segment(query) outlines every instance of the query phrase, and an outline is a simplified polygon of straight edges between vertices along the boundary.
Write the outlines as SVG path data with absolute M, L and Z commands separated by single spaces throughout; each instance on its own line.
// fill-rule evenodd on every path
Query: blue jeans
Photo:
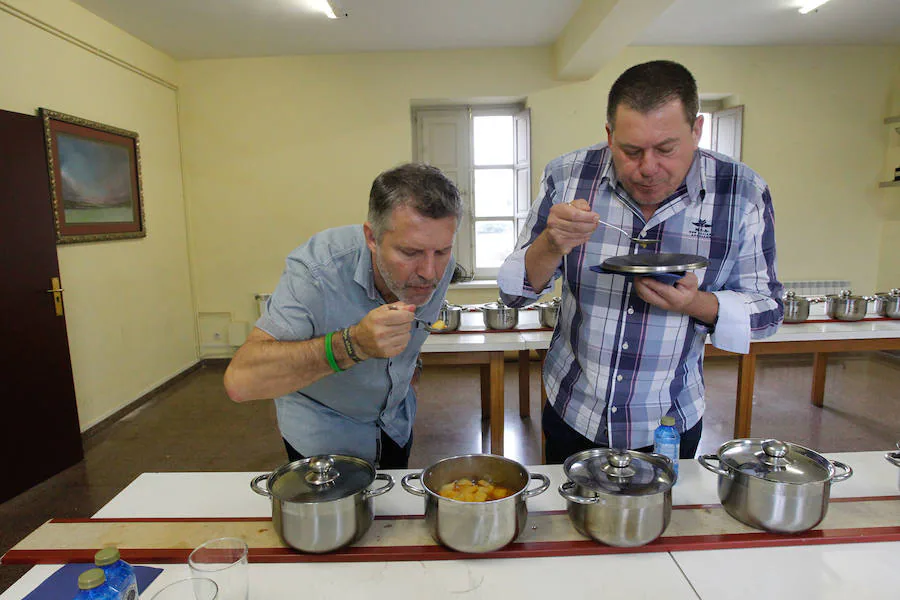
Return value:
M 551 405 L 547 402 L 542 415 L 542 428 L 546 439 L 545 448 L 546 464 L 562 464 L 569 456 L 588 449 L 599 447 L 607 447 L 606 443 L 599 443 L 588 439 L 570 427 L 557 413 Z M 680 452 L 679 457 L 683 459 L 692 459 L 697 451 L 702 431 L 702 419 L 688 431 L 681 434 Z M 641 452 L 653 452 L 653 446 L 634 449 Z

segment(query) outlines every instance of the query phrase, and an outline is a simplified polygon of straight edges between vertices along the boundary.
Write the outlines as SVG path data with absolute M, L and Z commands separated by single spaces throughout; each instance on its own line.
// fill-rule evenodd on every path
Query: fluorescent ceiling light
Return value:
M 827 2 L 829 0 L 813 0 L 805 3 L 799 10 L 799 14 L 806 14 L 816 9 Z
M 337 0 L 313 0 L 312 4 L 316 10 L 324 14 L 331 19 L 337 19 L 347 17 L 348 13 L 342 8 Z

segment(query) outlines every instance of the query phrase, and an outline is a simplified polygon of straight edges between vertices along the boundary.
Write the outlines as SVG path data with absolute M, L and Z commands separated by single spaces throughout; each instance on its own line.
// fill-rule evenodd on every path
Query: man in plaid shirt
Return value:
M 715 347 L 746 354 L 751 340 L 773 335 L 783 319 L 782 286 L 777 279 L 773 208 L 767 183 L 747 166 L 716 153 L 697 149 L 703 125 L 695 79 L 683 65 L 668 61 L 655 61 L 631 67 L 611 87 L 607 108 L 607 143 L 575 151 L 551 161 L 545 169 L 538 198 L 519 237 L 516 250 L 505 260 L 498 277 L 503 300 L 511 306 L 524 306 L 550 290 L 556 277 L 564 277 L 559 318 L 543 368 L 549 401 L 542 417 L 548 463 L 560 463 L 573 453 L 596 446 L 652 450 L 653 434 L 662 416 L 672 415 L 682 436 L 681 458 L 693 458 L 699 442 L 705 405 L 702 360 L 707 334 Z M 672 285 L 647 277 L 600 274 L 588 269 L 615 255 L 656 253 L 698 254 L 709 259 L 709 266 L 687 274 Z M 648 240 L 643 245 L 612 228 L 597 224 L 602 220 L 632 233 L 630 237 Z

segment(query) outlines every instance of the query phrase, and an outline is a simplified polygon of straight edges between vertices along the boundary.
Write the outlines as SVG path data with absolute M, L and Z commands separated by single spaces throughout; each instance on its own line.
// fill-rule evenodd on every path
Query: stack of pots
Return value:
M 407 474 L 400 483 L 407 492 L 425 498 L 425 521 L 432 538 L 437 542 L 454 550 L 470 553 L 483 553 L 498 550 L 516 539 L 527 523 L 526 499 L 544 492 L 550 484 L 549 478 L 541 474 L 531 474 L 520 464 L 503 456 L 472 454 L 442 459 L 419 473 Z M 486 479 L 511 491 L 511 495 L 501 499 L 481 502 L 465 502 L 444 497 L 438 494 L 442 486 L 456 480 Z M 532 489 L 527 489 L 531 479 L 541 480 L 541 485 Z M 418 481 L 422 488 L 412 485 L 412 481 Z
M 322 455 L 289 463 L 272 472 L 257 476 L 250 482 L 251 489 L 258 494 L 271 498 L 273 526 L 285 544 L 303 552 L 322 553 L 336 550 L 361 538 L 369 528 L 374 518 L 372 498 L 387 492 L 394 486 L 394 479 L 388 474 L 376 474 L 374 467 L 362 459 L 341 455 Z M 384 485 L 374 490 L 366 489 L 376 480 L 386 481 Z
M 604 544 L 620 547 L 634 547 L 647 544 L 659 537 L 669 524 L 672 507 L 672 490 L 676 477 L 672 461 L 665 456 L 629 450 L 595 448 L 572 455 L 564 462 L 564 471 L 568 480 L 559 487 L 559 492 L 567 501 L 567 511 L 574 528 L 584 535 Z
M 739 439 L 727 442 L 721 446 L 716 454 L 702 455 L 698 460 L 702 466 L 718 475 L 718 496 L 725 510 L 738 521 L 755 528 L 780 533 L 794 533 L 808 530 L 820 523 L 827 513 L 831 483 L 843 481 L 852 476 L 852 469 L 843 463 L 829 460 L 814 451 L 798 445 L 771 439 Z
M 514 329 L 518 324 L 518 309 L 506 306 L 501 299 L 496 300 L 498 301 L 485 304 L 481 307 L 483 315 L 484 323 L 486 328 L 496 330 L 501 330 Z

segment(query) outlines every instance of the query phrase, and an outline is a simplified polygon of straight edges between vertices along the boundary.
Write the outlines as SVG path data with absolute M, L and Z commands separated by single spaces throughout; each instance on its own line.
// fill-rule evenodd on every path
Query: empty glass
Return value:
M 218 587 L 212 579 L 193 577 L 191 578 L 183 579 L 170 584 L 158 591 L 150 600 L 217 600 Z
M 187 560 L 193 576 L 212 579 L 218 585 L 218 593 L 217 600 L 247 600 L 249 596 L 248 546 L 241 538 L 220 538 L 206 542 L 192 551 Z

